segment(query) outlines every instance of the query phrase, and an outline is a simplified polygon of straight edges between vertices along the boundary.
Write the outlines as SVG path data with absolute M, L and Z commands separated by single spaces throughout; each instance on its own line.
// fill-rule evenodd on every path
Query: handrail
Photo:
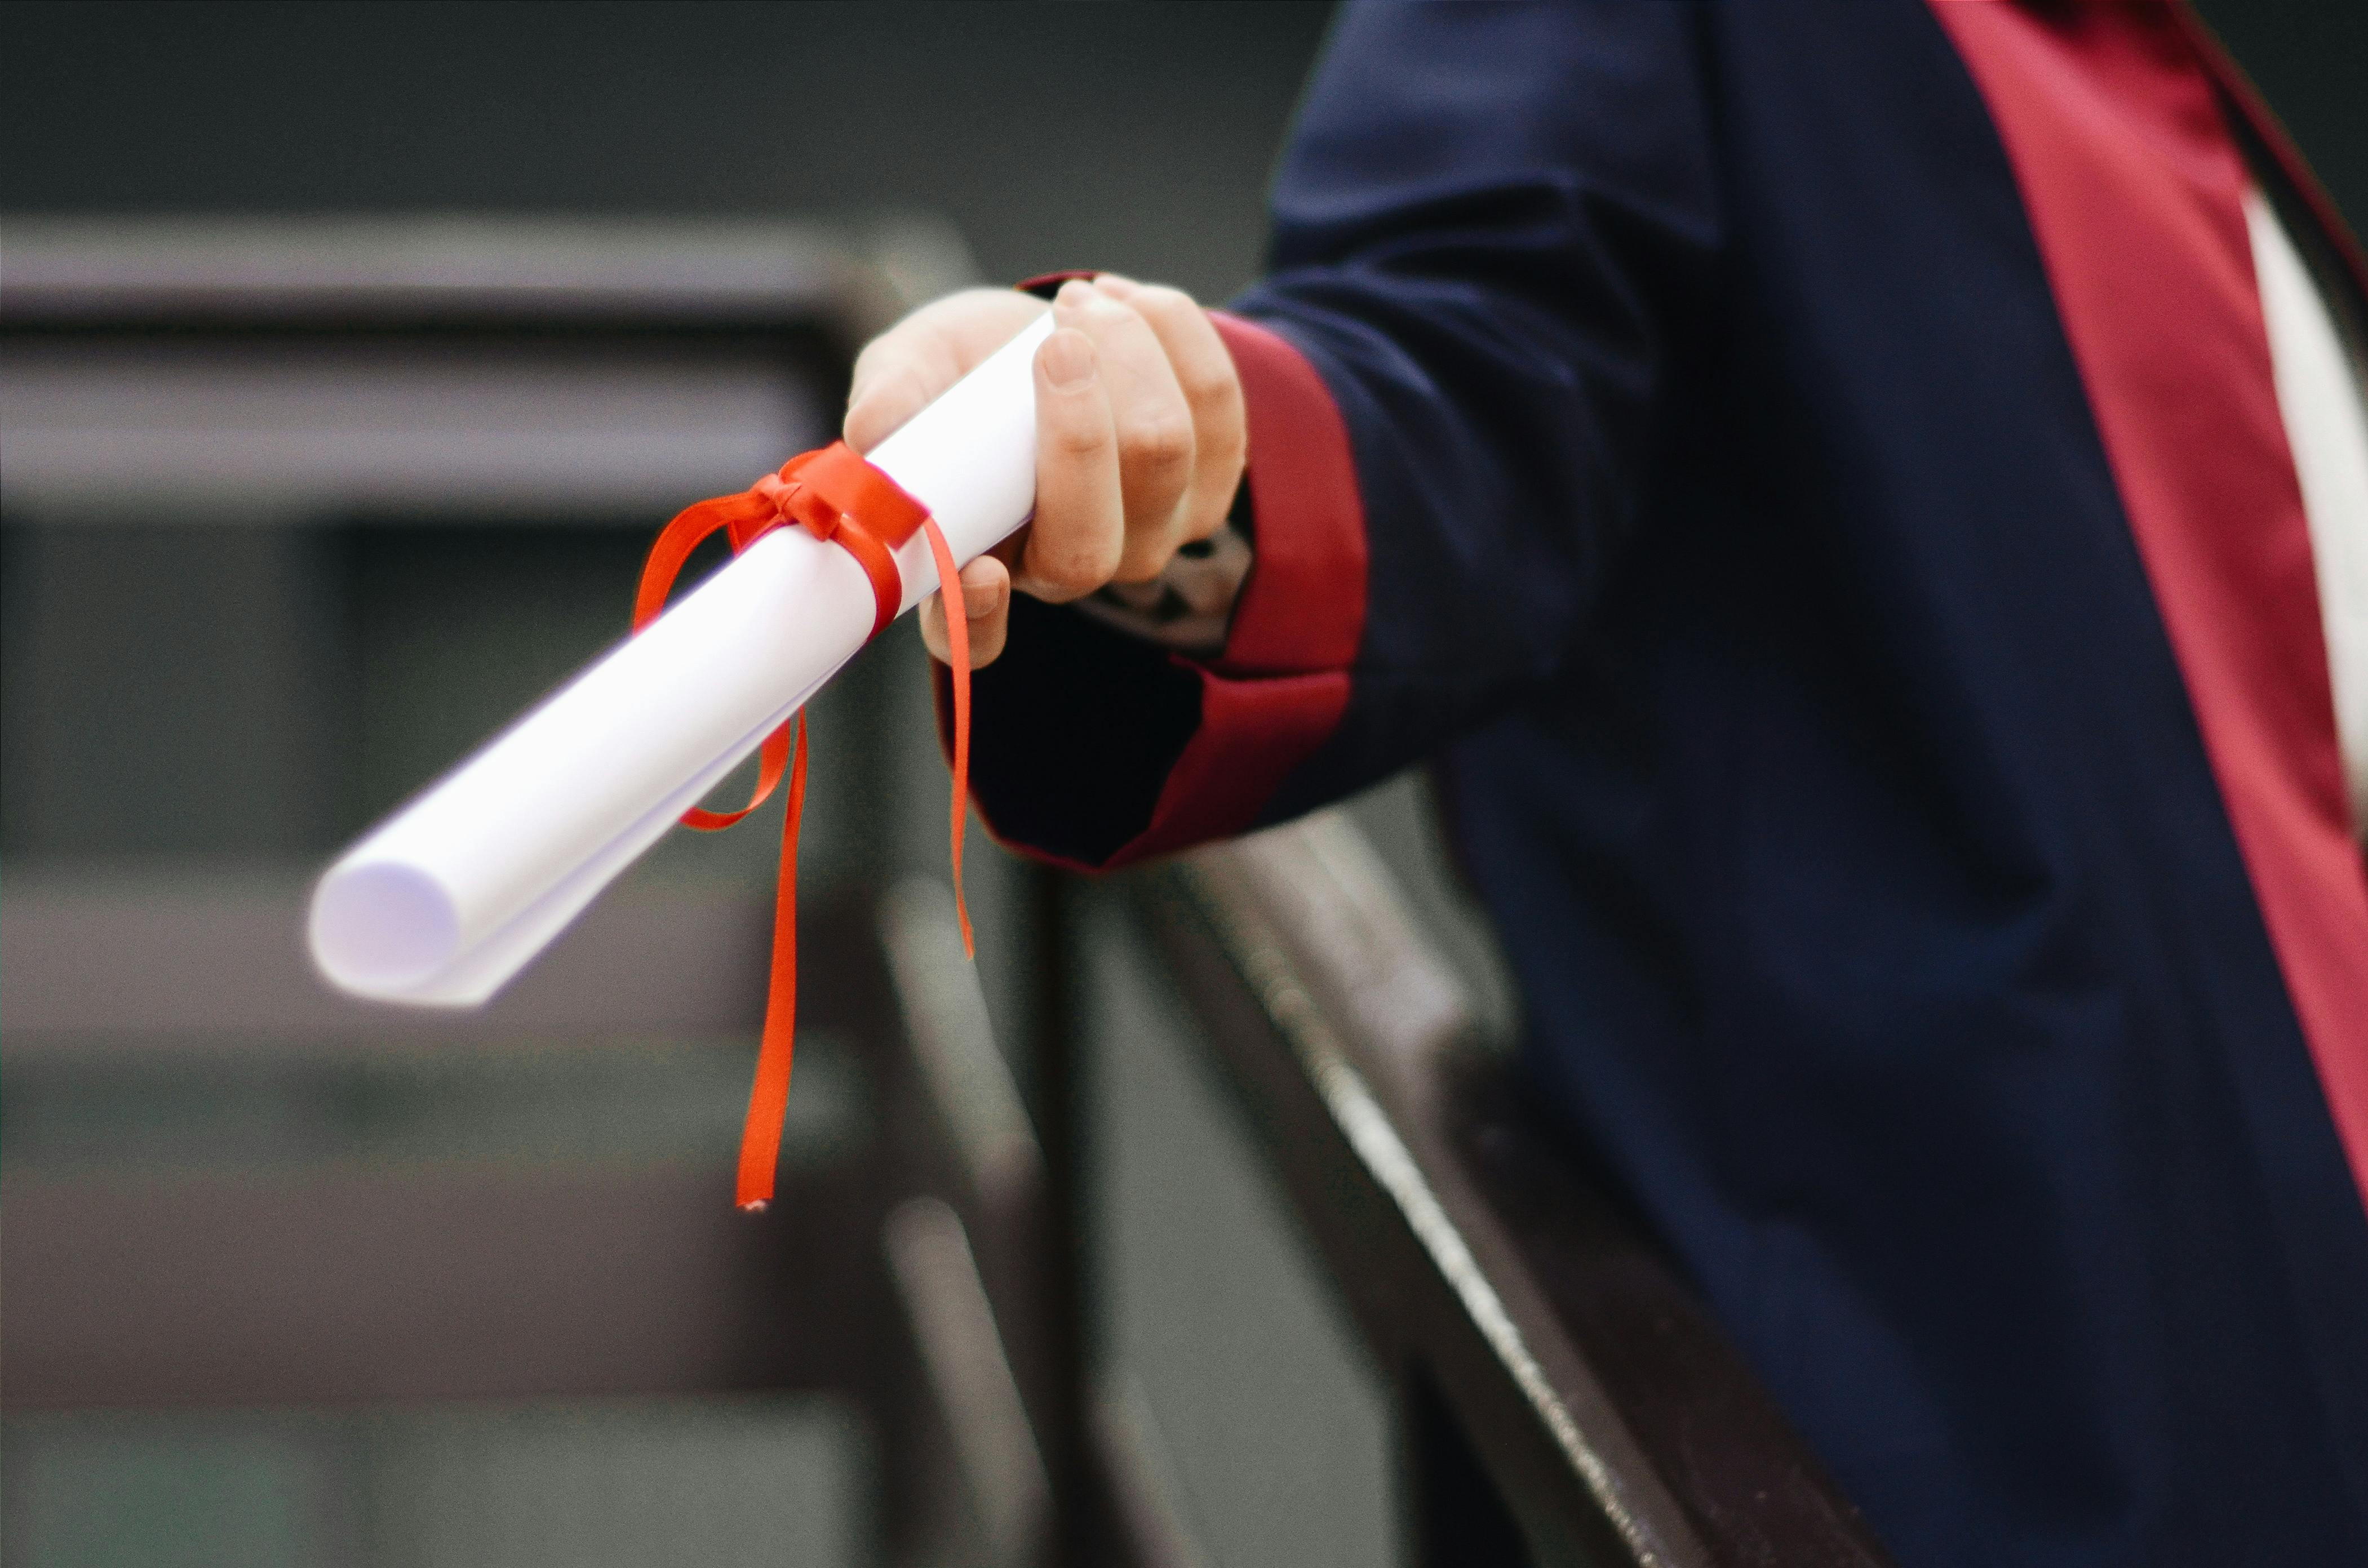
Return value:
M 1807 1562 L 1873 1566 L 1889 1561 L 1853 1507 L 1836 1491 L 1666 1258 L 1634 1233 L 1522 1106 L 1474 1026 L 1460 983 L 1418 933 L 1387 870 L 1343 812 L 1192 854 L 1138 884 L 1150 924 L 1360 1331 L 1384 1369 L 1442 1400 L 1542 1560 L 1681 1566 Z

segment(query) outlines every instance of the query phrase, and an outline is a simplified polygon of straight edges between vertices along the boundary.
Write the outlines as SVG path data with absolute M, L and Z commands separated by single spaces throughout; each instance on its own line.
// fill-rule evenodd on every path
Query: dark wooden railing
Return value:
M 1460 983 L 1413 922 L 1387 870 L 1343 812 L 1190 855 L 1140 884 L 1153 934 L 1247 1108 L 1250 1120 L 1375 1358 L 1399 1386 L 1415 1557 L 1427 1564 L 1492 1559 L 1491 1546 L 1543 1562 L 1697 1565 L 1884 1563 L 1888 1559 L 1743 1366 L 1670 1264 L 1621 1219 L 1513 1090 L 1502 1059 L 1480 1039 Z

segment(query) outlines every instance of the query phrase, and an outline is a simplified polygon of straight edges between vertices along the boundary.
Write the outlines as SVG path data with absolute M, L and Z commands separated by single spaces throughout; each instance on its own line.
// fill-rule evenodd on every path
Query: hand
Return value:
M 1205 312 L 1181 291 L 1106 275 L 1064 284 L 1052 305 L 1015 291 L 975 290 L 951 295 L 918 310 L 866 347 L 857 360 L 843 434 L 854 449 L 866 452 L 1049 307 L 1057 325 L 1034 357 L 1038 419 L 1037 508 L 1031 525 L 961 572 L 973 667 L 991 663 L 1005 648 L 1012 587 L 1055 604 L 1082 597 L 1110 584 L 1145 582 L 1159 575 L 1179 545 L 1208 538 L 1221 528 L 1243 471 L 1247 446 L 1243 394 L 1233 362 Z M 934 595 L 919 608 L 923 640 L 939 661 L 950 657 L 942 595 Z

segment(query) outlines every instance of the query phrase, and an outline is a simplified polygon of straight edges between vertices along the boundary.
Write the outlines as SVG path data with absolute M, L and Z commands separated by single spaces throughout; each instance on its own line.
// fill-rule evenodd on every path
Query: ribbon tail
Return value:
M 806 778 L 807 735 L 803 710 L 793 721 L 796 734 L 790 769 L 776 902 L 776 915 L 768 1002 L 754 1083 L 745 1122 L 738 1165 L 735 1204 L 744 1210 L 761 1211 L 773 1197 L 793 1060 L 797 985 L 796 858 Z
M 934 517 L 924 517 L 922 524 L 937 569 L 948 634 L 953 720 L 950 835 L 952 882 L 966 957 L 974 959 L 974 941 L 963 888 L 963 849 L 966 820 L 970 730 L 971 665 L 966 612 L 957 567 L 949 544 Z
M 792 727 L 798 728 L 800 755 L 803 758 L 803 711 L 796 720 L 785 723 L 767 737 L 759 751 L 759 773 L 747 804 L 730 812 L 715 812 L 701 807 L 691 807 L 678 820 L 684 824 L 698 831 L 715 832 L 731 827 L 758 809 L 780 781 L 789 759 Z

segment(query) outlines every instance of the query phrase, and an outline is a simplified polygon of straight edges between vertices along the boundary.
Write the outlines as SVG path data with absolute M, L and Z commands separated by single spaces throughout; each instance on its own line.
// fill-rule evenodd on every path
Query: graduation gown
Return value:
M 1187 660 L 1064 611 L 1021 601 L 1006 656 L 978 676 L 974 786 L 1002 838 L 1070 865 L 1107 868 L 1299 814 L 1420 761 L 1437 769 L 1452 836 L 1521 985 L 1524 1071 L 1681 1262 L 1772 1393 L 1907 1565 L 2368 1563 L 2368 885 L 2342 788 L 2305 520 L 2273 392 L 2239 199 L 2257 178 L 2358 303 L 2357 252 L 2268 117 L 2189 17 L 2155 6 L 1608 4 L 1351 7 L 1317 72 L 1275 184 L 1271 272 L 1221 323 L 1247 387 L 1256 561 L 1221 657 Z

